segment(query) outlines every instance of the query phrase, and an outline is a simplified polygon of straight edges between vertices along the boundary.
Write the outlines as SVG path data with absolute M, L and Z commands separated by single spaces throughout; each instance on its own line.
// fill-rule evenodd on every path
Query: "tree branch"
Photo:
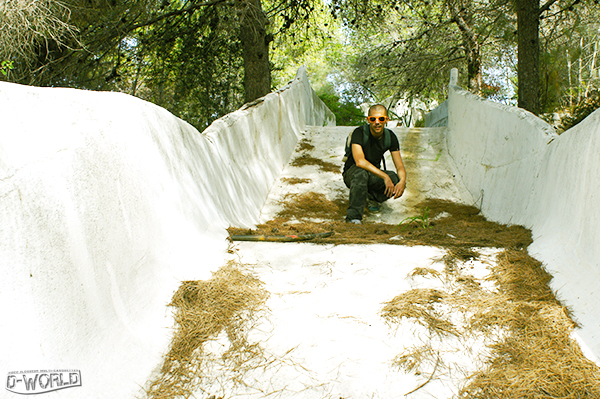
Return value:
M 180 9 L 169 12 L 158 16 L 149 20 L 136 24 L 127 27 L 126 32 L 130 32 L 136 29 L 147 26 L 152 25 L 164 19 L 180 15 L 187 13 L 192 12 L 200 8 L 216 5 L 225 1 L 226 0 L 214 0 L 202 3 L 193 4 L 185 8 Z
M 541 14 L 544 12 L 549 10 L 552 5 L 558 1 L 559 0 L 547 0 L 547 2 L 541 6 L 540 5 L 539 14 Z
M 545 4 L 540 7 L 539 12 L 540 15 L 544 12 L 548 11 L 552 5 L 558 1 L 559 0 L 548 0 Z M 580 3 L 583 0 L 574 0 L 570 5 L 562 9 L 561 12 L 567 10 L 571 9 L 574 6 Z
M 477 43 L 477 36 L 476 34 L 469 25 L 464 19 L 459 10 L 457 9 L 455 4 L 451 1 L 447 1 L 447 5 L 449 6 L 453 19 L 457 25 L 461 32 L 463 32 L 473 43 Z

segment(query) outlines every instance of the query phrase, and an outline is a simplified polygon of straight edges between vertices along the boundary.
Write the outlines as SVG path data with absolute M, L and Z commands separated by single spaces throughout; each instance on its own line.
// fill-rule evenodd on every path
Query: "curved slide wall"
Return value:
M 576 334 L 588 356 L 597 362 L 600 355 L 600 313 L 597 308 L 600 288 L 600 155 L 600 111 L 595 112 L 578 125 L 558 136 L 549 125 L 529 112 L 481 99 L 456 86 L 450 85 L 448 124 L 448 148 L 463 181 L 484 214 L 489 218 L 502 223 L 523 225 L 532 229 L 534 242 L 529 249 L 530 253 L 543 263 L 553 276 L 552 286 L 559 298 L 574 310 L 574 314 L 581 327 Z
M 304 69 L 288 87 L 216 121 L 203 134 L 160 107 L 124 94 L 56 88 L 37 88 L 0 82 L 0 295 L 0 329 L 4 341 L 0 347 L 0 371 L 3 382 L 12 371 L 72 369 L 81 371 L 81 387 L 58 390 L 58 397 L 95 398 L 130 398 L 141 394 L 141 388 L 168 349 L 172 320 L 167 304 L 182 279 L 205 279 L 222 264 L 226 248 L 226 228 L 231 225 L 251 227 L 256 222 L 272 183 L 292 155 L 300 130 L 306 125 L 335 124 L 334 117 L 311 89 Z M 18 397 L 1 387 L 0 397 Z

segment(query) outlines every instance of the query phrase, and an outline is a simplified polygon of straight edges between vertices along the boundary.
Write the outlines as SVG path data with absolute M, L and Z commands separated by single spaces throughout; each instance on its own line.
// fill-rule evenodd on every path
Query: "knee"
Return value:
M 368 179 L 368 175 L 370 173 L 365 170 L 366 169 L 359 168 L 357 167 L 352 177 L 352 180 L 364 180 Z

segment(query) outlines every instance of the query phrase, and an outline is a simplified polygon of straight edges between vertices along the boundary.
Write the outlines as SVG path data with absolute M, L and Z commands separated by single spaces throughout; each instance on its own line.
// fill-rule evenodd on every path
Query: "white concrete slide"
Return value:
M 577 330 L 576 336 L 589 357 L 597 361 L 600 356 L 600 313 L 597 308 L 600 292 L 600 196 L 600 110 L 596 111 L 579 124 L 558 136 L 552 127 L 534 115 L 522 109 L 487 101 L 451 84 L 448 104 L 448 149 L 464 183 L 486 217 L 502 223 L 522 225 L 532 230 L 534 241 L 529 250 L 532 255 L 544 263 L 553 276 L 552 286 L 560 299 L 573 309 L 576 318 L 582 328 Z
M 9 372 L 68 369 L 81 371 L 81 387 L 56 391 L 60 397 L 93 398 L 130 398 L 140 394 L 141 388 L 168 349 L 172 322 L 167 304 L 182 279 L 205 279 L 223 263 L 228 225 L 250 226 L 256 223 L 271 185 L 290 158 L 300 131 L 307 125 L 335 124 L 334 117 L 312 90 L 303 68 L 289 86 L 214 122 L 203 134 L 160 107 L 124 94 L 57 88 L 39 88 L 0 82 L 0 310 L 0 328 L 3 338 L 0 353 L 0 372 L 5 379 Z M 0 396 L 13 394 L 3 388 Z

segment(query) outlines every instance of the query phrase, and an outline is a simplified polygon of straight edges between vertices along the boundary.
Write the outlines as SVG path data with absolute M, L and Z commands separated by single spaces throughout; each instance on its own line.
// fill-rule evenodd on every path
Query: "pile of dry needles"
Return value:
M 480 214 L 477 208 L 442 200 L 427 200 L 418 206 L 423 209 L 428 208 L 428 219 L 427 228 L 422 228 L 420 223 L 409 223 L 394 225 L 379 223 L 366 223 L 357 228 L 357 226 L 343 222 L 348 203 L 346 198 L 329 199 L 323 194 L 312 192 L 287 195 L 283 200 L 283 208 L 274 219 L 258 226 L 256 230 L 233 228 L 228 229 L 231 234 L 255 234 L 259 235 L 316 233 L 335 231 L 334 236 L 322 239 L 318 243 L 354 244 L 384 243 L 402 245 L 428 245 L 452 248 L 491 247 L 508 247 L 525 248 L 532 242 L 530 231 L 520 226 L 507 226 L 488 221 Z M 436 218 L 442 214 L 448 217 Z
M 166 356 L 159 376 L 150 385 L 147 391 L 148 398 L 162 398 L 189 397 L 196 391 L 201 388 L 209 362 L 214 361 L 213 355 L 205 350 L 206 344 L 219 338 L 222 334 L 226 335 L 229 348 L 220 355 L 219 363 L 235 373 L 242 375 L 246 369 L 252 368 L 262 361 L 262 353 L 259 346 L 248 341 L 247 335 L 264 306 L 268 294 L 261 281 L 240 269 L 239 265 L 229 263 L 214 273 L 211 279 L 204 281 L 184 281 L 175 294 L 170 305 L 174 307 L 176 327 L 170 350 Z
M 414 289 L 397 296 L 383 306 L 382 316 L 392 324 L 407 319 L 425 328 L 431 339 L 424 344 L 410 349 L 396 357 L 396 365 L 409 372 L 421 373 L 432 368 L 428 381 L 447 367 L 443 362 L 445 355 L 442 348 L 450 346 L 434 345 L 436 341 L 452 340 L 464 342 L 464 348 L 475 340 L 486 343 L 489 353 L 480 359 L 483 365 L 479 371 L 467 376 L 458 397 L 466 399 L 485 398 L 600 398 L 600 368 L 585 357 L 571 335 L 575 327 L 568 310 L 556 298 L 548 286 L 551 277 L 540 264 L 523 250 L 512 248 L 500 252 L 486 281 L 481 281 L 466 272 L 465 261 L 478 255 L 473 251 L 449 250 L 444 259 L 446 266 L 444 272 L 422 268 L 413 271 L 412 275 L 442 281 L 443 289 Z

